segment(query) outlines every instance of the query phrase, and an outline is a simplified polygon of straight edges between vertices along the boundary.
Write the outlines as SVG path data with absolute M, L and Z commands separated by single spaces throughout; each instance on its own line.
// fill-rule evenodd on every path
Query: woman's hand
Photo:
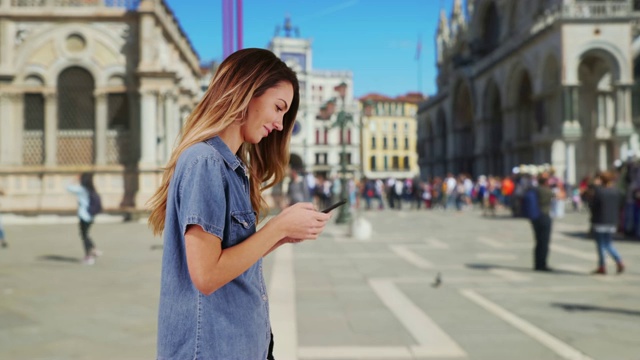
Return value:
M 311 203 L 298 203 L 285 209 L 268 223 L 267 226 L 273 226 L 277 228 L 283 236 L 280 242 L 285 243 L 295 243 L 310 239 L 316 239 L 324 229 L 331 215 L 317 211 Z

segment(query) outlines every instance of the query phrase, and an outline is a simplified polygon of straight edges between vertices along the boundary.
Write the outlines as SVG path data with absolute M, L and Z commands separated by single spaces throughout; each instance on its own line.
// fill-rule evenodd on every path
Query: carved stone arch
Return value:
M 124 45 L 121 39 L 119 44 L 116 36 L 107 32 L 102 32 L 85 24 L 79 23 L 72 23 L 70 24 L 42 27 L 37 33 L 30 36 L 24 44 L 18 48 L 18 52 L 16 55 L 16 63 L 19 64 L 18 73 L 24 75 L 32 65 L 30 65 L 30 58 L 44 46 L 51 41 L 56 52 L 56 58 L 52 63 L 50 67 L 46 67 L 42 74 L 45 74 L 45 83 L 55 86 L 60 71 L 68 66 L 76 65 L 84 67 L 92 73 L 98 87 L 105 85 L 107 78 L 100 76 L 101 72 L 98 67 L 93 58 L 93 54 L 95 43 L 98 42 L 117 55 L 124 68 L 126 59 L 119 46 Z M 69 36 L 74 34 L 82 36 L 86 41 L 86 49 L 75 54 L 70 54 L 63 49 L 64 43 Z
M 121 66 L 114 66 L 103 70 L 100 74 L 102 77 L 101 82 L 109 86 L 125 86 L 129 84 L 130 80 L 126 72 L 125 65 Z
M 17 79 L 17 83 L 23 85 L 27 86 L 32 87 L 36 86 L 43 87 L 48 85 L 47 79 L 47 75 L 41 67 L 32 66 L 25 69 L 21 75 Z
M 576 109 L 582 135 L 576 144 L 576 173 L 580 175 L 607 168 L 616 154 L 616 143 L 608 136 L 600 136 L 604 132 L 612 132 L 621 114 L 625 114 L 627 107 L 631 100 L 626 98 L 618 86 L 621 83 L 629 83 L 630 75 L 626 74 L 629 61 L 621 59 L 616 47 L 601 40 L 600 46 L 585 47 L 578 57 L 578 62 L 573 74 L 577 77 L 578 88 Z
M 50 85 L 57 86 L 59 75 L 66 69 L 72 67 L 79 67 L 83 68 L 89 72 L 92 76 L 95 82 L 95 87 L 97 88 L 102 87 L 106 85 L 104 81 L 104 76 L 102 76 L 102 70 L 94 62 L 87 59 L 77 59 L 59 58 L 48 70 L 48 77 L 55 79 L 53 84 Z
M 533 81 L 531 68 L 524 59 L 520 59 L 514 63 L 509 70 L 506 79 L 508 79 L 505 85 L 504 92 L 503 100 L 506 108 L 512 108 L 517 105 L 519 93 L 518 92 L 518 88 L 520 84 L 521 75 L 526 74 L 531 82 L 532 90 L 532 95 L 534 90 L 533 85 Z
M 593 75 L 598 79 L 606 75 L 604 74 L 610 73 L 610 78 L 611 82 L 616 82 L 620 80 L 621 72 L 621 65 L 615 57 L 615 55 L 603 49 L 594 48 L 583 52 L 581 55 L 578 67 L 578 80 L 580 80 L 581 72 L 589 68 L 593 71 Z
M 571 84 L 575 84 L 579 82 L 577 70 L 585 58 L 590 57 L 596 57 L 605 61 L 612 71 L 612 80 L 616 82 L 629 83 L 633 80 L 632 74 L 631 63 L 619 48 L 609 42 L 599 40 L 592 41 L 584 45 L 576 54 L 577 54 L 572 60 L 573 63 L 568 64 L 570 70 L 572 68 L 576 70 L 567 72 L 567 83 Z

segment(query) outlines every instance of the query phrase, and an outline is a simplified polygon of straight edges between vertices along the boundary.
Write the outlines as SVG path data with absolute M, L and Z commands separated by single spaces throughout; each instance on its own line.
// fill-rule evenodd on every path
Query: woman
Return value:
M 598 256 L 598 267 L 592 274 L 606 274 L 605 257 L 605 252 L 609 253 L 615 261 L 617 266 L 617 273 L 622 273 L 625 268 L 621 258 L 614 246 L 612 242 L 612 234 L 616 232 L 622 196 L 619 191 L 614 186 L 613 173 L 606 171 L 599 174 L 599 178 L 601 185 L 594 189 L 591 205 L 592 217 L 591 216 L 592 227 L 596 241 Z
M 331 216 L 316 211 L 311 203 L 299 203 L 286 208 L 256 232 L 256 222 L 267 206 L 260 192 L 281 181 L 289 158 L 288 147 L 299 102 L 298 82 L 294 72 L 269 51 L 261 49 L 243 49 L 232 54 L 221 64 L 203 98 L 188 119 L 178 143 L 166 167 L 161 185 L 150 201 L 152 212 L 148 221 L 155 234 L 164 233 L 164 239 L 158 327 L 158 359 L 267 359 L 271 337 L 267 293 L 263 277 L 261 258 L 283 244 L 318 238 Z
M 90 228 L 93 223 L 95 214 L 90 211 L 90 198 L 96 198 L 97 193 L 93 181 L 93 174 L 86 172 L 79 175 L 79 184 L 72 184 L 67 186 L 67 190 L 73 193 L 77 196 L 78 206 L 77 214 L 79 218 L 80 235 L 82 239 L 85 252 L 85 256 L 83 259 L 83 264 L 88 265 L 94 265 L 96 257 L 102 254 L 96 247 L 89 235 Z

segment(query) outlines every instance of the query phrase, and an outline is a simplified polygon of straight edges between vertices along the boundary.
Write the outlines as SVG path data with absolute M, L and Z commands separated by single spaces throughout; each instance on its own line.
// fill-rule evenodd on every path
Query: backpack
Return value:
M 88 210 L 89 214 L 93 217 L 102 212 L 103 210 L 100 195 L 95 191 L 90 191 L 89 194 L 89 203 Z
M 529 188 L 531 189 L 526 190 L 523 196 L 522 205 L 522 216 L 530 220 L 534 220 L 540 217 L 541 213 L 538 200 L 538 196 L 537 191 L 533 188 Z

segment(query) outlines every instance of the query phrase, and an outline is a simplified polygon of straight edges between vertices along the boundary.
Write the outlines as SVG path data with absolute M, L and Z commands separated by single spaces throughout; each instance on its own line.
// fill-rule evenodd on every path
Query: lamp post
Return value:
M 341 166 L 340 170 L 341 176 L 341 198 L 346 200 L 350 199 L 346 172 L 347 174 L 347 165 L 346 161 L 347 157 L 345 129 L 349 124 L 353 122 L 353 116 L 349 113 L 345 111 L 345 107 L 346 84 L 344 82 L 335 87 L 342 100 L 341 110 L 338 112 L 336 120 L 332 126 L 333 127 L 339 127 L 341 136 L 340 136 L 342 148 L 341 151 Z M 349 202 L 348 205 L 340 207 L 338 216 L 335 222 L 339 224 L 349 223 L 351 220 L 351 214 L 350 210 L 351 206 Z

